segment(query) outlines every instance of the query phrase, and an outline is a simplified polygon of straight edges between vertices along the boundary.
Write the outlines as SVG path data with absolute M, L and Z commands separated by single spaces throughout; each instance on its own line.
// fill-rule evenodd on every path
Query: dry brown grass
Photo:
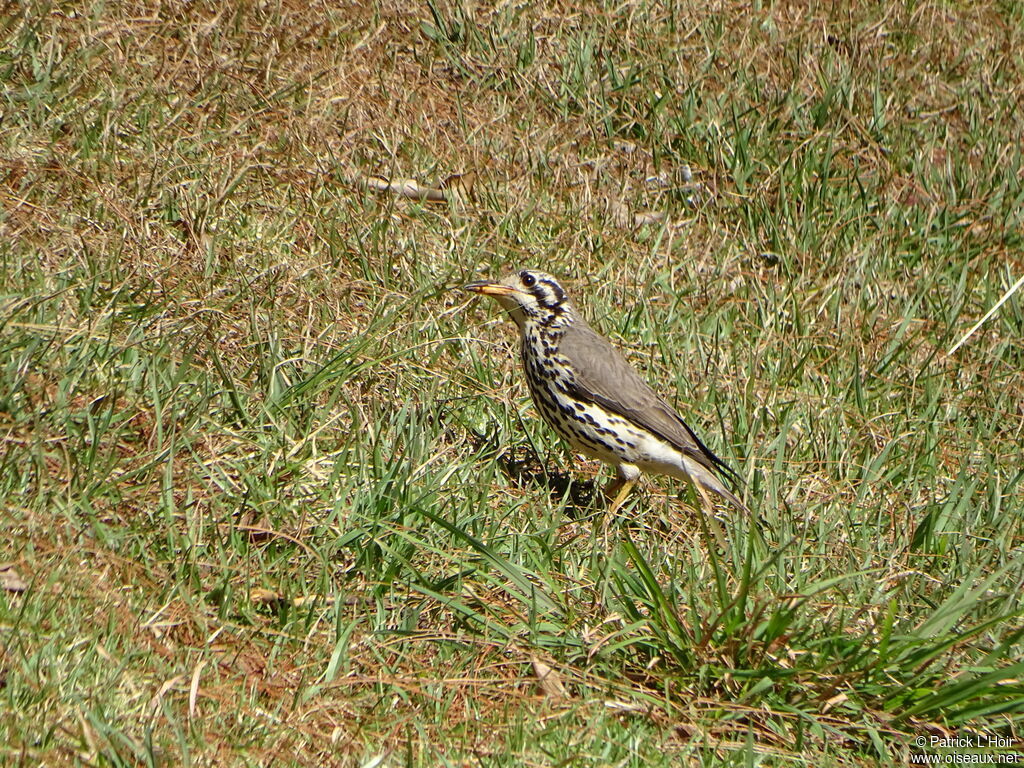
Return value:
M 31 592 L 3 597 L 0 687 L 7 689 L 4 761 L 14 764 L 362 764 L 382 754 L 388 764 L 649 764 L 739 759 L 747 750 L 776 765 L 809 751 L 823 764 L 875 761 L 869 728 L 900 757 L 905 733 L 945 727 L 946 709 L 893 723 L 902 709 L 813 645 L 872 636 L 895 600 L 910 634 L 960 581 L 1010 569 L 991 589 L 1012 615 L 1013 554 L 1021 545 L 1018 461 L 1023 426 L 1019 303 L 1013 303 L 955 357 L 947 342 L 989 307 L 1020 261 L 1021 18 L 1008 6 L 773 4 L 761 13 L 733 1 L 708 6 L 443 4 L 269 4 L 133 3 L 11 6 L 4 15 L 0 61 L 8 94 L 0 127 L 5 395 L 0 405 L 8 559 L 32 582 Z M 589 521 L 572 524 L 532 481 L 506 487 L 493 457 L 518 446 L 523 386 L 503 354 L 509 329 L 445 290 L 471 276 L 529 263 L 559 273 L 606 332 L 708 426 L 719 411 L 772 525 L 806 543 L 798 564 L 752 598 L 771 616 L 803 568 L 821 578 L 866 569 L 847 594 L 801 595 L 819 623 L 764 641 L 751 620 L 725 639 L 709 631 L 685 665 L 668 655 L 651 625 L 627 620 L 608 574 L 633 562 L 616 549 L 603 572 Z M 637 509 L 642 553 L 691 599 L 715 601 L 698 526 L 657 489 Z M 466 206 L 425 206 L 364 191 L 366 174 L 434 182 L 464 171 L 480 175 Z M 971 501 L 947 526 L 985 539 L 909 546 L 921 520 L 961 492 Z M 515 596 L 516 568 L 573 606 L 563 625 Z M 751 697 L 745 658 L 780 671 L 778 699 Z M 529 671 L 533 655 L 556 665 L 571 695 L 553 702 Z M 967 639 L 944 662 L 954 680 L 985 655 Z M 1006 649 L 998 668 L 1019 648 L 1002 624 L 978 635 L 977 647 Z M 666 226 L 622 227 L 620 209 L 668 212 Z M 499 552 L 505 566 L 426 516 L 435 514 Z M 526 421 L 542 468 L 559 461 L 545 435 Z M 984 727 L 1018 728 L 1014 715 L 993 715 Z M 681 621 L 696 638 L 705 630 L 680 606 Z M 406 476 L 388 474 L 406 456 L 416 465 Z M 310 611 L 289 602 L 304 595 L 319 598 Z M 278 599 L 251 601 L 254 588 Z

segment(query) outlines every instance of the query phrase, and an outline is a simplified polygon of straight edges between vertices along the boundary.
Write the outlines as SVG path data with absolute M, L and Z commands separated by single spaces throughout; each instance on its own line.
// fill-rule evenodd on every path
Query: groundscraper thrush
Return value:
M 708 489 L 745 511 L 745 504 L 729 490 L 722 478 L 735 482 L 736 474 L 703 443 L 669 403 L 653 391 L 609 342 L 589 327 L 553 276 L 543 272 L 523 269 L 497 282 L 481 281 L 463 286 L 467 290 L 495 298 L 517 324 L 521 335 L 521 356 L 531 397 L 544 420 L 576 451 L 616 467 L 617 475 L 605 492 L 615 512 L 643 471 L 689 480 L 708 505 Z

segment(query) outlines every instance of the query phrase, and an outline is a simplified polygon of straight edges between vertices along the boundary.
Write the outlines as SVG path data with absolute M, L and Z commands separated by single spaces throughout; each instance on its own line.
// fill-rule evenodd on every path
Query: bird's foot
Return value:
M 627 497 L 630 491 L 636 483 L 635 479 L 628 480 L 617 477 L 608 484 L 604 490 L 604 494 L 609 505 L 607 510 L 610 515 L 614 515 Z

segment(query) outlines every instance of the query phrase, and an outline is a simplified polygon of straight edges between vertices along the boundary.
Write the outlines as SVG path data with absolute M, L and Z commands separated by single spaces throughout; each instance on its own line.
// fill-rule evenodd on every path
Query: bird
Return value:
M 738 485 L 738 475 L 702 442 L 694 431 L 665 399 L 658 395 L 613 346 L 587 323 L 556 279 L 546 272 L 523 268 L 497 281 L 476 281 L 462 286 L 463 290 L 494 298 L 518 326 L 521 344 L 521 360 L 531 397 L 542 418 L 577 452 L 615 467 L 616 475 L 604 490 L 611 514 L 616 512 L 644 471 L 689 480 L 709 509 L 712 504 L 706 492 L 711 491 L 745 512 L 749 509 L 725 484 Z

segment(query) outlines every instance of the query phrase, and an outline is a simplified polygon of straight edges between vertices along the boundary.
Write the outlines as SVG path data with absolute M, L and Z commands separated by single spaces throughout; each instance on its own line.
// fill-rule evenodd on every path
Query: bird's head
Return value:
M 547 273 L 535 270 L 524 269 L 507 276 L 498 282 L 486 281 L 475 282 L 465 285 L 463 289 L 494 297 L 521 328 L 534 323 L 551 328 L 556 328 L 568 324 L 572 319 L 572 308 L 565 292 L 554 277 Z

